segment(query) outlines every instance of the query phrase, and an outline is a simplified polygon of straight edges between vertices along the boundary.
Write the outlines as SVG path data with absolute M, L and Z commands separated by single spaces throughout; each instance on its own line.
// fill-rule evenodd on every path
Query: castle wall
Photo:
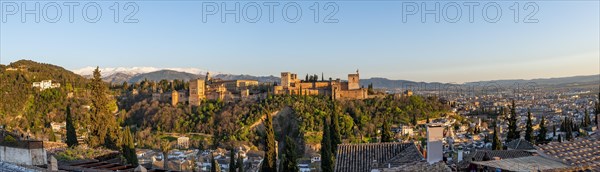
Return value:
M 336 99 L 344 100 L 353 99 L 364 99 L 368 98 L 368 96 L 367 89 L 360 89 L 356 90 L 346 90 L 336 91 Z

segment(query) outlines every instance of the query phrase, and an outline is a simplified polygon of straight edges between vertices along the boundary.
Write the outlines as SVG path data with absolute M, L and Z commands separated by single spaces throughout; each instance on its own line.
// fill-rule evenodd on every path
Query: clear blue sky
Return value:
M 192 67 L 228 73 L 259 75 L 278 75 L 282 71 L 290 71 L 300 74 L 324 72 L 326 76 L 345 78 L 345 74 L 360 70 L 362 78 L 380 77 L 421 81 L 460 82 L 497 79 L 538 78 L 596 74 L 600 73 L 600 1 L 536 1 L 538 11 L 533 18 L 538 19 L 538 23 L 524 23 L 523 19 L 533 10 L 532 6 L 524 10 L 526 1 L 483 1 L 474 8 L 474 22 L 470 24 L 468 7 L 458 1 L 462 11 L 461 19 L 455 23 L 447 22 L 442 15 L 439 23 L 434 22 L 434 15 L 426 15 L 427 22 L 422 23 L 420 13 L 408 16 L 403 23 L 403 1 L 384 0 L 376 1 L 355 0 L 335 1 L 339 10 L 334 18 L 338 19 L 339 23 L 322 23 L 323 18 L 334 8 L 323 9 L 325 3 L 320 1 L 320 23 L 313 23 L 314 12 L 309 8 L 315 1 L 281 1 L 279 6 L 275 7 L 274 22 L 269 22 L 268 7 L 259 2 L 262 12 L 261 19 L 255 23 L 249 23 L 243 19 L 236 24 L 232 15 L 227 15 L 227 23 L 222 23 L 220 14 L 207 16 L 207 23 L 203 22 L 203 3 L 211 1 L 135 1 L 139 9 L 135 17 L 139 23 L 114 23 L 110 7 L 115 1 L 97 1 L 102 10 L 102 16 L 97 23 L 87 23 L 82 16 L 82 6 L 91 1 L 82 2 L 74 9 L 74 23 L 69 23 L 68 8 L 61 3 L 62 15 L 58 23 L 48 23 L 42 16 L 39 23 L 34 23 L 34 15 L 26 15 L 27 23 L 21 23 L 21 14 L 7 15 L 13 8 L 5 2 L 15 2 L 22 9 L 21 1 L 2 1 L 3 13 L 7 20 L 0 23 L 0 63 L 5 64 L 21 59 L 29 59 L 59 65 L 69 69 L 76 69 L 88 66 L 117 67 L 149 66 L 156 67 Z M 297 2 L 302 9 L 302 16 L 297 23 L 286 22 L 282 16 L 282 7 L 289 2 Z M 481 10 L 487 2 L 497 2 L 502 10 L 500 21 L 494 23 L 485 21 Z M 212 1 L 230 7 L 239 2 L 241 8 L 252 1 Z M 519 23 L 513 22 L 514 12 L 510 8 L 516 2 L 520 3 Z M 40 1 L 41 7 L 48 6 L 46 12 L 51 18 L 57 11 L 46 1 Z M 494 18 L 495 8 L 488 8 L 488 18 Z M 450 5 L 447 12 L 450 19 L 456 12 Z M 120 10 L 120 20 L 132 10 Z M 256 12 L 253 8 L 248 8 L 248 17 L 253 17 Z M 427 8 L 432 9 L 435 2 L 425 0 Z M 293 18 L 295 10 L 289 7 L 287 13 Z M 32 8 L 34 1 L 25 1 L 27 8 Z M 439 1 L 441 9 L 451 1 Z M 95 13 L 94 9 L 88 9 L 92 19 Z M 421 1 L 415 1 L 418 6 L 422 8 Z M 124 3 L 119 0 L 121 9 Z

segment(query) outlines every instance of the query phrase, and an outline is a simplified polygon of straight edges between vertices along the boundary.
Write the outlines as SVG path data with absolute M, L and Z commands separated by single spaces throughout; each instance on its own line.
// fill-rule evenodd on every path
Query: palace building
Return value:
M 277 94 L 305 95 L 321 95 L 330 96 L 335 99 L 364 99 L 368 98 L 368 93 L 366 88 L 361 88 L 360 83 L 360 79 L 358 69 L 355 74 L 348 74 L 348 81 L 342 81 L 339 79 L 333 80 L 329 79 L 328 81 L 323 80 L 319 81 L 307 81 L 298 79 L 297 74 L 286 72 L 281 72 L 281 85 L 274 87 L 274 93 Z
M 191 80 L 189 86 L 189 104 L 193 106 L 198 106 L 202 101 L 206 99 L 211 100 L 222 100 L 226 101 L 253 98 L 250 94 L 250 89 L 259 85 L 258 80 L 227 80 L 215 79 L 210 76 L 210 73 L 207 72 L 205 80 L 199 79 Z

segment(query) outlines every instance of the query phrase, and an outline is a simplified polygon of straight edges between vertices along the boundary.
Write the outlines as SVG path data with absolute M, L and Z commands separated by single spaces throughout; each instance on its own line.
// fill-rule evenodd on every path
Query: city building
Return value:
M 37 82 L 33 82 L 32 87 L 37 88 L 41 91 L 46 90 L 44 89 L 58 88 L 60 87 L 60 83 L 54 83 L 50 80 L 42 80 L 44 81 Z
M 180 137 L 178 138 L 177 139 L 177 146 L 181 149 L 185 149 L 189 148 L 189 137 Z

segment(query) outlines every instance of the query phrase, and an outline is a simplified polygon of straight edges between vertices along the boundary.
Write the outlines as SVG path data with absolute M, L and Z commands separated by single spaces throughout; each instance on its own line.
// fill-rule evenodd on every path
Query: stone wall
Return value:
M 337 91 L 336 94 L 336 99 L 344 100 L 353 99 L 364 99 L 368 98 L 368 96 L 367 89 L 359 89 L 357 90 L 345 90 Z
M 29 165 L 42 165 L 46 164 L 47 160 L 46 159 L 46 151 L 42 148 L 38 149 L 34 149 L 18 148 L 6 146 L 0 146 L 0 161 L 3 161 L 16 164 Z

